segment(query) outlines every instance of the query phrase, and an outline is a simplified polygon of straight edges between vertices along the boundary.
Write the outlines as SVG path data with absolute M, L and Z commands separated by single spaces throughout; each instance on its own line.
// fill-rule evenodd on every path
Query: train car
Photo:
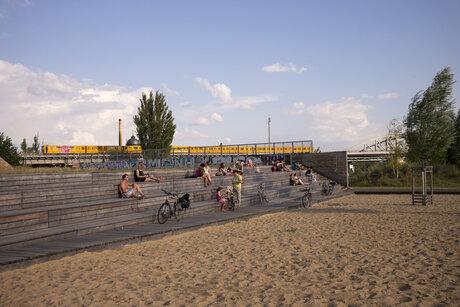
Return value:
M 85 153 L 85 146 L 77 145 L 68 146 L 64 145 L 46 145 L 42 146 L 42 152 L 45 154 L 78 154 Z
M 109 153 L 113 152 L 128 153 L 142 153 L 142 147 L 138 145 L 124 146 L 93 146 L 73 145 L 69 146 L 65 145 L 43 145 L 42 148 L 42 154 L 83 154 L 87 153 L 91 154 L 100 153 Z
M 139 145 L 131 145 L 129 146 L 124 146 L 124 152 L 131 153 L 142 153 L 142 147 Z

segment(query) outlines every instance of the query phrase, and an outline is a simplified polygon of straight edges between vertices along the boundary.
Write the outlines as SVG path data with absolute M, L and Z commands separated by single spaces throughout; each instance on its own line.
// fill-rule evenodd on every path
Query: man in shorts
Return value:
M 241 188 L 243 181 L 241 173 L 241 171 L 237 169 L 235 170 L 234 171 L 234 176 L 232 181 L 233 187 L 233 189 L 237 197 L 238 203 L 237 209 L 238 208 L 240 208 L 241 198 Z
M 134 184 L 129 184 L 128 182 L 129 176 L 125 173 L 122 177 L 122 181 L 120 184 L 120 190 L 122 197 L 131 198 L 131 197 L 135 197 L 139 199 L 144 199 L 145 195 L 137 184 L 133 183 Z M 139 195 L 135 192 L 138 191 Z

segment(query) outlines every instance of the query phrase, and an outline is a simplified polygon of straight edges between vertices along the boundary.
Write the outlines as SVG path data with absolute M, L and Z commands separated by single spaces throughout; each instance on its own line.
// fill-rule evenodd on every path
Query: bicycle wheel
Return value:
M 302 207 L 305 208 L 309 208 L 311 205 L 311 199 L 308 194 L 305 194 L 302 198 Z
M 259 191 L 258 194 L 260 204 L 263 205 L 263 201 L 264 201 L 262 193 Z
M 233 199 L 230 199 L 228 203 L 228 208 L 230 211 L 234 211 L 235 209 L 235 204 Z
M 262 195 L 263 199 L 267 205 L 269 202 L 268 197 L 265 191 L 264 193 L 263 191 Z
M 186 211 L 186 209 L 184 208 L 180 208 L 181 204 L 177 203 L 174 206 L 174 216 L 177 221 L 181 220 L 184 215 L 185 215 Z
M 172 213 L 172 210 L 169 204 L 167 203 L 163 203 L 159 209 L 157 216 L 157 219 L 160 224 L 163 224 L 168 220 Z

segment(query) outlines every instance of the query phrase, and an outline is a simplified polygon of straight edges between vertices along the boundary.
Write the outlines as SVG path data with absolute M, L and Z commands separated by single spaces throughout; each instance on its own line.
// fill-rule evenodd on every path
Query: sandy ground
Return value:
M 397 305 L 438 306 L 443 305 L 458 306 L 460 302 L 460 196 L 435 195 L 435 205 L 410 207 L 410 196 L 349 196 L 316 205 L 306 210 L 294 210 L 207 228 L 158 240 L 95 253 L 85 253 L 16 270 L 0 273 L 0 306 L 68 306 L 72 305 L 115 306 L 169 305 L 174 306 L 270 306 L 291 305 L 296 306 Z

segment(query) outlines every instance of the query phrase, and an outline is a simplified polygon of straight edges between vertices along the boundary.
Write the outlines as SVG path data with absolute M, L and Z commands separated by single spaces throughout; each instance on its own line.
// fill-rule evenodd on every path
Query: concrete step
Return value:
M 65 186 L 58 188 L 42 188 L 39 190 L 25 190 L 21 192 L 13 192 L 4 194 L 0 194 L 0 212 L 19 209 L 52 205 L 90 200 L 105 199 L 118 196 L 118 190 L 117 185 L 109 184 L 92 184 L 88 185 Z M 176 179 L 178 180 L 167 181 L 160 183 L 154 183 L 150 182 L 138 183 L 145 194 L 152 197 L 155 193 L 162 194 L 161 189 L 174 190 L 185 190 L 194 189 L 202 185 L 201 179 Z M 281 176 L 273 176 L 261 174 L 255 174 L 244 177 L 246 182 L 251 182 L 257 180 L 262 181 L 268 178 L 281 178 Z M 217 185 L 231 185 L 232 176 L 222 176 L 224 177 L 215 178 L 213 183 Z
M 45 216 L 30 212 L 29 218 L 43 219 L 38 225 L 46 225 L 45 219 L 51 219 L 51 227 L 44 227 L 24 232 L 11 234 L 5 233 L 0 239 L 0 249 L 16 246 L 20 246 L 36 242 L 44 241 L 80 235 L 139 223 L 151 222 L 156 220 L 156 213 L 160 205 L 159 204 L 147 210 L 141 210 L 137 211 L 135 202 L 138 200 L 123 200 L 125 206 L 127 201 L 132 201 L 128 210 L 121 215 L 109 216 L 111 215 L 103 215 L 108 212 L 101 212 L 100 217 L 93 219 L 84 218 L 77 223 L 65 225 L 61 223 L 66 219 L 79 218 L 83 211 L 76 211 L 76 208 L 63 209 L 59 213 L 65 213 L 58 218 L 58 213 Z M 198 214 L 210 211 L 219 210 L 220 206 L 215 199 L 210 199 L 199 202 L 192 203 L 192 208 L 188 210 L 186 214 Z M 299 185 L 295 187 L 289 186 L 284 186 L 268 191 L 269 197 L 287 197 L 298 194 Z M 249 194 L 245 194 L 242 198 L 242 206 L 258 205 L 259 200 L 256 192 Z M 100 206 L 96 211 L 107 209 Z M 19 222 L 10 220 L 10 223 Z M 35 218 L 31 215 L 36 214 Z M 15 226 L 21 227 L 19 224 Z
M 139 210 L 143 211 L 156 209 L 164 202 L 165 196 L 163 192 L 158 189 L 155 195 L 141 201 L 134 199 L 122 199 L 111 197 L 100 200 L 89 200 L 77 202 L 63 202 L 59 204 L 52 204 L 44 203 L 40 206 L 33 206 L 34 203 L 28 203 L 28 207 L 19 209 L 0 212 L 0 234 L 5 235 L 33 230 L 83 222 L 89 220 L 124 214 Z M 192 203 L 215 199 L 215 190 L 212 188 L 197 187 L 192 185 L 184 191 L 190 193 Z M 265 181 L 266 190 L 275 189 L 285 185 L 284 178 L 278 176 L 269 180 Z M 243 197 L 247 194 L 256 193 L 259 181 L 250 181 L 244 183 L 242 191 Z M 230 177 L 227 184 L 231 185 Z

